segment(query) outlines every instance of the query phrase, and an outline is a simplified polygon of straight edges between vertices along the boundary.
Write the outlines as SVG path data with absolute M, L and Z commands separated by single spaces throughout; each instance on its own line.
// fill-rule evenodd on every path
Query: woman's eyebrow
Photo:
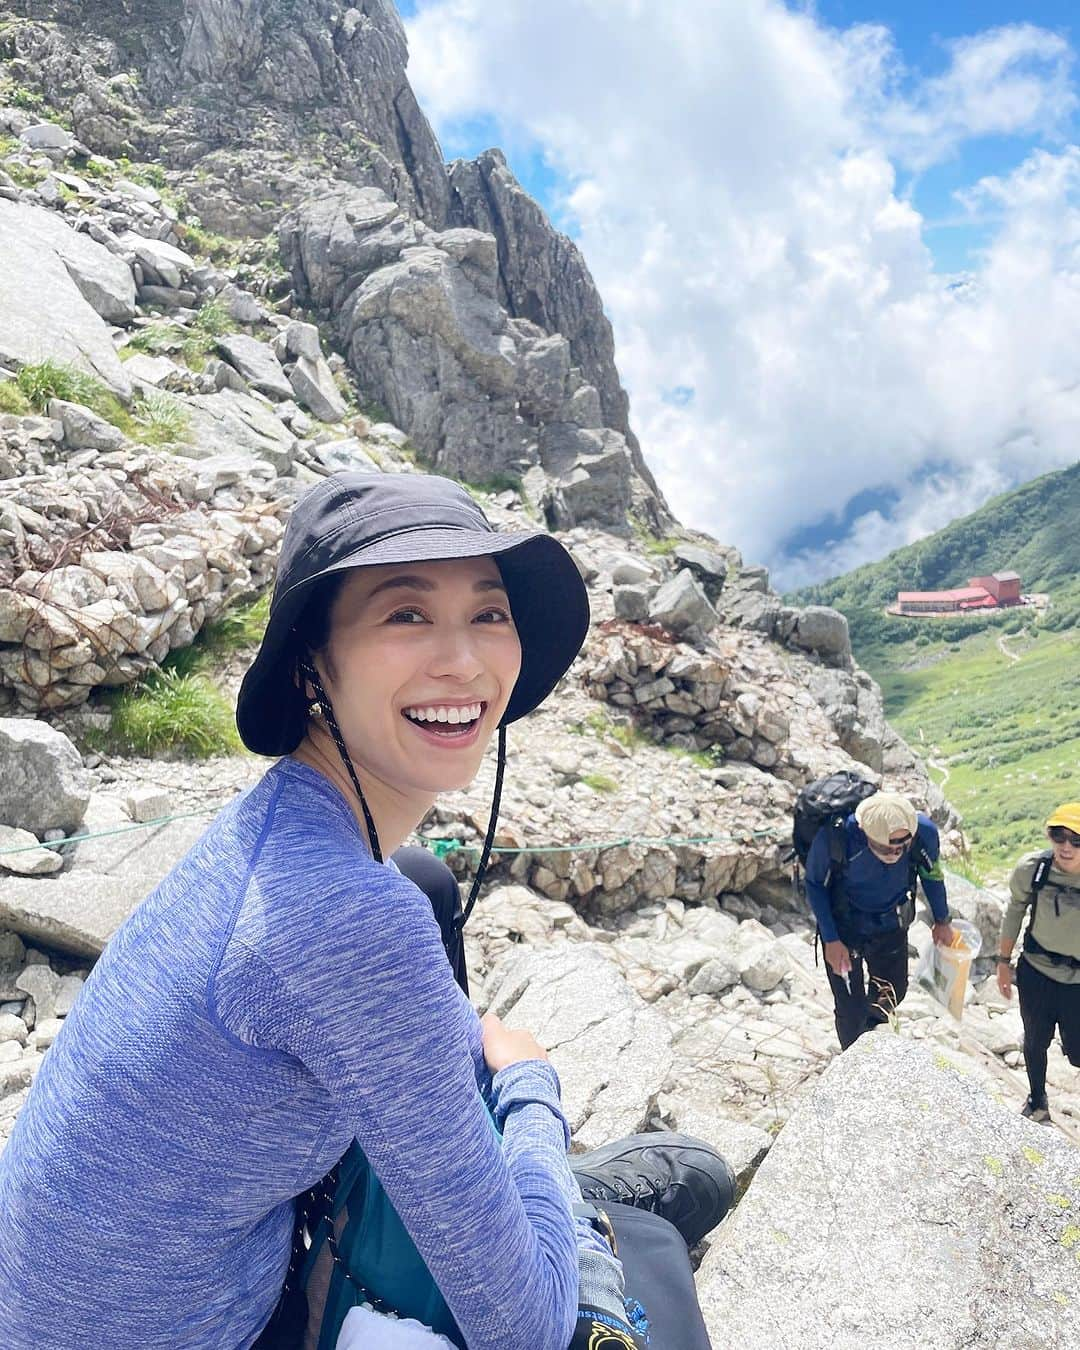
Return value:
M 369 599 L 391 589 L 406 589 L 430 592 L 438 589 L 437 584 L 428 578 L 412 574 L 399 574 L 385 579 L 377 584 L 369 594 Z M 501 579 L 484 578 L 474 583 L 473 589 L 477 592 L 496 590 L 505 593 L 505 587 Z

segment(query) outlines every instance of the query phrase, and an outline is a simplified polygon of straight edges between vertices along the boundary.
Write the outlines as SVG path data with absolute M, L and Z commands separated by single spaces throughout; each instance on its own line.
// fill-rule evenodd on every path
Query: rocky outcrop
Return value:
M 76 134 L 105 153 L 155 158 L 161 149 L 177 163 L 188 164 L 222 149 L 245 147 L 247 168 L 264 181 L 253 185 L 266 197 L 281 151 L 326 163 L 327 174 L 378 185 L 408 209 L 439 225 L 448 220 L 449 186 L 438 143 L 417 105 L 405 75 L 407 52 L 404 30 L 391 0 L 361 0 L 344 7 L 327 0 L 195 0 L 132 9 L 124 0 L 78 0 L 74 3 L 34 5 L 34 18 L 62 23 L 21 22 L 4 33 L 6 52 L 31 67 L 49 101 L 71 107 Z M 213 167 L 227 197 L 234 195 L 239 210 L 245 203 L 244 173 L 233 177 L 228 160 Z M 304 191 L 310 184 L 285 170 L 276 177 Z
M 723 1328 L 724 1343 L 756 1350 L 853 1350 L 871 1339 L 890 1346 L 1064 1348 L 1075 1340 L 1074 1306 L 1080 1295 L 1077 1152 L 1072 1145 L 1000 1105 L 943 1055 L 934 1055 L 881 1031 L 863 1039 L 833 1063 L 784 1128 L 734 1214 L 717 1232 L 697 1278 L 699 1294 L 709 1327 Z
M 572 362 L 581 369 L 582 377 L 598 391 L 604 423 L 625 436 L 636 470 L 660 500 L 662 496 L 645 462 L 629 424 L 629 403 L 615 367 L 613 332 L 580 249 L 569 238 L 555 230 L 539 205 L 521 188 L 500 150 L 490 149 L 473 161 L 454 161 L 449 170 L 454 223 L 485 231 L 497 240 L 499 262 L 498 299 L 512 316 L 528 320 L 549 333 L 558 333 L 569 339 Z
M 430 463 L 467 481 L 485 483 L 544 469 L 535 499 L 553 526 L 563 529 L 587 520 L 623 528 L 634 503 L 649 491 L 641 480 L 635 497 L 632 459 L 624 436 L 601 423 L 598 393 L 573 365 L 568 339 L 511 316 L 500 303 L 496 237 L 470 228 L 435 232 L 409 216 L 379 190 L 350 188 L 308 203 L 284 219 L 280 233 L 282 253 L 291 268 L 294 290 L 304 301 L 330 313 L 363 390 L 384 405 Z

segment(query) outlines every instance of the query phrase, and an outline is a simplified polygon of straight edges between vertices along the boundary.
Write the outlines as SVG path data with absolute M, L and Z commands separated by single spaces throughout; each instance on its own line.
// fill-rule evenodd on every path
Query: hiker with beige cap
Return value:
M 933 941 L 949 946 L 953 940 L 940 857 L 938 828 L 903 795 L 879 790 L 864 798 L 850 814 L 822 827 L 810 847 L 805 870 L 807 895 L 815 915 L 824 949 L 827 974 L 834 998 L 837 1033 L 843 1050 L 866 1031 L 886 1021 L 906 995 L 908 984 L 908 928 L 914 917 L 916 889 L 920 881 L 933 915 Z

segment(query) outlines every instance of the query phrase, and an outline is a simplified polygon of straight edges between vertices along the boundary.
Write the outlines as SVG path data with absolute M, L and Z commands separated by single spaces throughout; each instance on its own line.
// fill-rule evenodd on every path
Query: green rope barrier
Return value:
M 214 814 L 218 808 L 206 808 L 196 811 L 175 813 L 157 818 L 147 822 L 139 822 L 100 831 L 71 836 L 48 843 L 39 843 L 15 846 L 0 849 L 0 856 L 19 853 L 44 848 L 57 851 L 70 845 L 145 829 L 157 828 L 177 820 L 190 819 Z
M 634 845 L 655 846 L 698 846 L 715 843 L 744 843 L 756 838 L 778 838 L 774 830 L 745 831 L 742 835 L 649 837 L 625 837 L 560 845 L 494 846 L 491 852 L 502 854 L 548 854 L 600 850 Z M 0 856 L 25 852 L 44 847 L 59 850 L 71 845 L 147 829 L 155 829 L 176 821 L 212 815 L 218 808 L 204 808 L 200 810 L 169 814 L 152 820 L 68 837 L 48 844 L 19 845 L 0 849 Z M 456 839 L 422 837 L 424 843 L 440 860 L 453 852 L 481 853 L 480 844 L 467 844 Z

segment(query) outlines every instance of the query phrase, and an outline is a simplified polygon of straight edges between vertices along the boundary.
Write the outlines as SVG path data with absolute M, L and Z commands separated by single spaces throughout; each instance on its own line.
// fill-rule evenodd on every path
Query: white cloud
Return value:
M 775 0 L 673 0 L 662 6 L 640 0 L 428 0 L 410 26 L 411 76 L 422 105 L 448 140 L 467 118 L 491 116 L 510 139 L 532 138 L 571 184 L 565 205 L 614 323 L 619 365 L 643 448 L 678 516 L 772 564 L 784 585 L 856 564 L 976 506 L 991 492 L 1076 457 L 1080 415 L 1080 155 L 1075 147 L 1033 153 L 1016 171 L 972 185 L 962 207 L 997 218 L 997 232 L 969 285 L 954 287 L 934 272 L 919 213 L 898 194 L 893 164 L 924 167 L 980 133 L 1056 133 L 1072 112 L 1071 53 L 1062 39 L 1028 24 L 993 30 L 951 45 L 947 72 L 920 85 L 902 68 L 887 30 L 875 25 L 835 31 Z M 835 548 L 796 559 L 783 557 L 783 540 L 844 507 L 855 494 L 881 488 L 900 495 L 888 518 L 866 515 Z

